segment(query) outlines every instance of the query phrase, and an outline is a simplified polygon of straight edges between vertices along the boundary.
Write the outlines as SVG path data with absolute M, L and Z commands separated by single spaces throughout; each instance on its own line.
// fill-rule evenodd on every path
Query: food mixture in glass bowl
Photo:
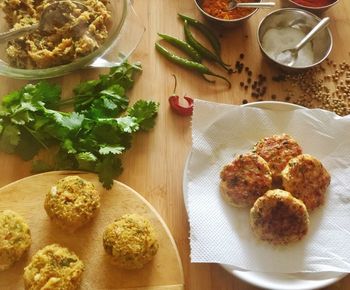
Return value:
M 108 29 L 111 19 L 111 13 L 107 8 L 108 0 L 82 0 L 81 2 L 88 8 L 84 11 L 77 9 L 70 11 L 68 21 L 62 25 L 56 27 L 50 32 L 38 29 L 31 33 L 8 42 L 6 52 L 10 65 L 14 67 L 28 69 L 39 69 L 52 67 L 69 63 L 76 59 L 87 55 L 99 48 L 104 42 L 108 36 Z M 10 29 L 16 29 L 34 24 L 39 22 L 43 10 L 46 6 L 53 2 L 52 0 L 3 0 L 1 6 Z

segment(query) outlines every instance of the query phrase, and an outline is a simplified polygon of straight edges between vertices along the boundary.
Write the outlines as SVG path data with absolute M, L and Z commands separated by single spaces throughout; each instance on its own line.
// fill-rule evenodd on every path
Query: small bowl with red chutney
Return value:
M 292 6 L 297 7 L 308 10 L 315 13 L 321 13 L 325 11 L 340 2 L 340 0 L 288 0 L 291 5 L 292 3 Z
M 235 8 L 231 10 L 227 9 L 230 1 L 228 0 L 194 0 L 195 4 L 205 19 L 214 24 L 223 27 L 233 27 L 244 22 L 250 18 L 254 14 L 259 10 L 256 8 Z M 258 3 L 263 1 L 261 0 L 237 0 L 237 2 L 246 2 L 246 3 L 256 2 Z

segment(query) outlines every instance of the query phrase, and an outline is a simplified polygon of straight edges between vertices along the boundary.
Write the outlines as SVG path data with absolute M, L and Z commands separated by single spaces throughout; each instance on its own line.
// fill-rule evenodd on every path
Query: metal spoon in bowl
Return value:
M 38 23 L 32 25 L 2 33 L 0 33 L 0 42 L 5 42 L 19 37 L 23 35 L 34 31 L 38 29 L 41 31 L 50 33 L 55 29 L 63 26 L 71 21 L 71 13 L 77 9 L 79 9 L 81 13 L 89 9 L 88 7 L 80 2 L 74 1 L 67 1 L 64 0 L 60 1 L 56 1 L 46 6 L 43 10 Z
M 293 66 L 298 56 L 298 54 L 299 50 L 303 48 L 306 44 L 314 38 L 317 33 L 318 33 L 328 26 L 330 19 L 329 17 L 325 17 L 293 48 L 284 50 L 279 54 L 278 54 L 276 58 L 277 62 L 284 64 L 288 66 Z
M 239 3 L 235 0 L 229 0 L 226 10 L 229 11 L 233 9 L 241 7 L 242 8 L 270 8 L 275 6 L 275 2 L 263 2 L 243 3 Z

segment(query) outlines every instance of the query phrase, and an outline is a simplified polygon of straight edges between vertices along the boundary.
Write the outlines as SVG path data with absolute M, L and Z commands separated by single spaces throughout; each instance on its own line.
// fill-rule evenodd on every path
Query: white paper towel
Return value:
M 271 110 L 213 103 L 195 100 L 192 124 L 192 149 L 186 172 L 187 196 L 187 205 L 189 213 L 191 236 L 191 261 L 228 264 L 241 269 L 266 272 L 285 273 L 323 271 L 338 272 L 350 272 L 350 116 L 340 117 L 333 113 L 317 109 L 301 109 L 288 111 Z M 234 208 L 225 203 L 220 194 L 219 187 L 220 179 L 219 175 L 223 166 L 232 161 L 235 155 L 249 151 L 256 142 L 265 136 L 286 133 L 294 137 L 302 147 L 304 152 L 312 155 L 319 159 L 331 174 L 331 183 L 326 194 L 325 204 L 311 213 L 309 232 L 301 241 L 284 246 L 275 246 L 257 239 L 253 234 L 249 225 L 249 209 Z

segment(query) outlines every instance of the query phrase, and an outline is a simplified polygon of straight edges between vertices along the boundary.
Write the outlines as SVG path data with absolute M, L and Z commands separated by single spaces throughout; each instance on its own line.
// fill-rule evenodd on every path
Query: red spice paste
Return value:
M 203 0 L 201 6 L 204 11 L 209 14 L 217 18 L 224 19 L 224 20 L 237 19 L 244 17 L 250 14 L 254 11 L 254 8 L 236 8 L 229 11 L 227 11 L 227 9 L 229 2 L 228 0 Z M 246 3 L 255 2 L 259 2 L 255 0 L 237 0 L 237 2 L 248 2 Z
M 328 5 L 332 4 L 335 0 L 293 0 L 293 2 L 294 2 L 301 5 L 309 7 L 319 7 Z

